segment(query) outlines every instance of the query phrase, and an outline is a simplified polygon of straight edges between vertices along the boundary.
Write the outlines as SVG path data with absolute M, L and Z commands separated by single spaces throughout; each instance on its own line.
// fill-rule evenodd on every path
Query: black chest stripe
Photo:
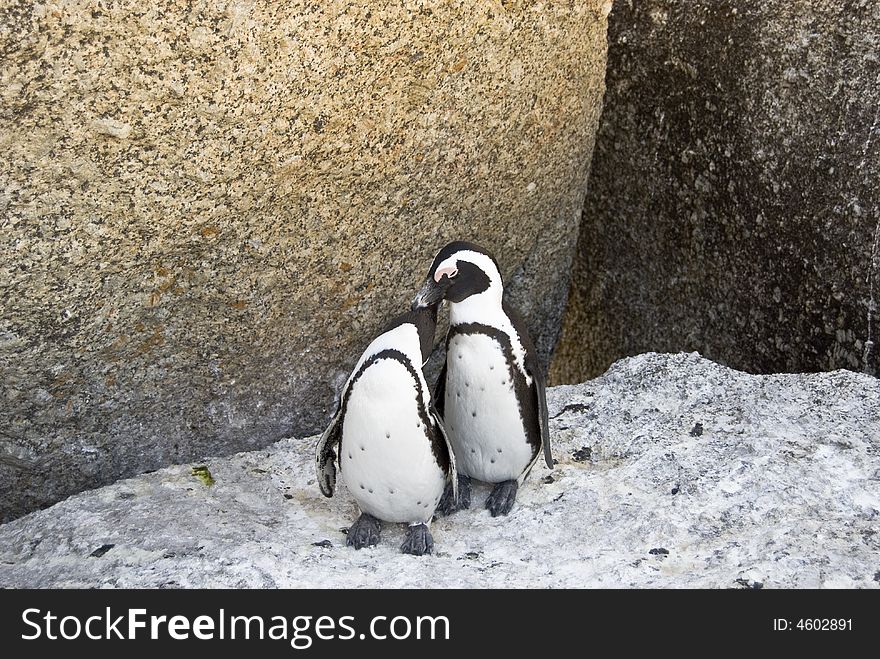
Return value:
M 478 323 L 464 323 L 451 327 L 447 336 L 447 360 L 451 342 L 454 337 L 460 335 L 483 335 L 491 337 L 498 342 L 502 350 L 505 361 L 508 366 L 508 373 L 514 385 L 514 389 L 520 415 L 529 444 L 533 446 L 534 451 L 540 450 L 541 444 L 541 436 L 534 384 L 530 386 L 527 382 L 524 374 L 517 368 L 510 338 L 508 334 L 494 327 Z
M 347 405 L 355 384 L 369 367 L 382 360 L 389 359 L 397 361 L 405 367 L 412 378 L 415 390 L 415 395 L 419 419 L 425 429 L 431 444 L 432 452 L 438 465 L 445 474 L 449 473 L 450 463 L 446 445 L 441 433 L 436 431 L 424 405 L 423 398 L 423 391 L 420 379 L 414 367 L 408 358 L 400 351 L 393 349 L 385 349 L 368 358 L 353 376 L 342 400 L 340 423 L 342 423 L 347 412 Z

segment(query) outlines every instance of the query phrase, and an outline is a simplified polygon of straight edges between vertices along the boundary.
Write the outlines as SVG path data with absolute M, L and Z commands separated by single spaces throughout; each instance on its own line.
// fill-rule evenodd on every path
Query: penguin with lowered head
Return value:
M 497 262 L 487 250 L 473 243 L 457 241 L 444 246 L 435 257 L 425 282 L 412 303 L 413 310 L 430 308 L 443 300 L 449 301 L 450 325 L 446 341 L 446 361 L 436 386 L 434 399 L 454 452 L 458 474 L 458 493 L 449 485 L 438 507 L 437 514 L 448 514 L 470 506 L 470 478 L 495 485 L 485 504 L 492 516 L 507 515 L 513 507 L 518 489 L 543 451 L 547 467 L 553 468 L 549 438 L 549 427 L 544 378 L 533 344 L 520 317 L 503 299 L 503 283 Z
M 322 493 L 329 498 L 335 493 L 337 463 L 347 487 L 360 508 L 361 515 L 348 531 L 347 544 L 357 549 L 378 544 L 382 521 L 410 525 L 401 552 L 417 555 L 431 553 L 434 544 L 429 525 L 448 482 L 456 488 L 455 459 L 441 422 L 434 408 L 422 368 L 432 350 L 437 314 L 436 304 L 422 306 L 397 318 L 367 347 L 344 386 L 337 409 L 316 447 L 317 478 Z

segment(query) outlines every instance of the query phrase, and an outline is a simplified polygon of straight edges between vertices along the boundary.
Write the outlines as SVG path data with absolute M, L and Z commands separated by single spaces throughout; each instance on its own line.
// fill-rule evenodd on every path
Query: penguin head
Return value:
M 434 305 L 445 299 L 454 303 L 459 303 L 472 296 L 486 294 L 500 302 L 503 294 L 503 286 L 500 271 L 497 262 L 489 251 L 473 243 L 462 241 L 456 241 L 448 244 L 439 251 L 433 261 L 424 284 L 413 300 L 412 306 L 414 310 Z
M 404 324 L 410 324 L 415 327 L 419 341 L 419 349 L 421 353 L 423 364 L 427 361 L 432 352 L 439 305 L 439 300 L 431 304 L 419 307 L 396 317 L 388 323 L 382 333 L 384 334 Z

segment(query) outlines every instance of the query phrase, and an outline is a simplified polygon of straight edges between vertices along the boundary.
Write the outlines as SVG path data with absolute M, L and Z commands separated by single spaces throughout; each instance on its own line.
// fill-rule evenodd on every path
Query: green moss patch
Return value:
M 192 467 L 191 473 L 202 481 L 203 484 L 209 487 L 215 485 L 215 480 L 207 466 L 203 465 Z

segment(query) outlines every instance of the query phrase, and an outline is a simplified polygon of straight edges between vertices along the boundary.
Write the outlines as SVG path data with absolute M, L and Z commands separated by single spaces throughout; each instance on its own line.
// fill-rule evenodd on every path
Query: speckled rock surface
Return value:
M 880 192 L 880 3 L 870 0 L 841 3 L 831 0 L 798 1 L 618 0 L 609 19 L 608 91 L 588 187 L 568 314 L 553 369 L 555 382 L 578 382 L 601 372 L 616 358 L 649 350 L 696 350 L 715 360 L 750 372 L 809 371 L 845 368 L 880 374 Z
M 0 519 L 7 519 L 88 487 L 201 455 L 254 448 L 295 433 L 314 432 L 324 424 L 336 389 L 367 341 L 389 317 L 406 308 L 435 251 L 452 238 L 470 238 L 493 248 L 546 356 L 556 340 L 604 82 L 606 1 L 590 0 L 567 3 L 287 1 L 31 2 L 8 0 L 0 8 L 0 360 Z
M 399 525 L 386 526 L 378 546 L 357 552 L 346 547 L 341 530 L 356 518 L 356 506 L 343 486 L 334 499 L 323 499 L 314 481 L 312 454 L 315 438 L 282 440 L 267 449 L 204 461 L 215 481 L 210 487 L 192 473 L 192 465 L 175 466 L 86 493 L 0 526 L 0 586 L 27 587 L 178 587 L 696 587 L 733 588 L 878 587 L 880 544 L 880 380 L 848 371 L 806 375 L 755 376 L 733 371 L 692 354 L 648 354 L 620 361 L 602 377 L 581 385 L 556 387 L 549 391 L 552 439 L 558 463 L 552 474 L 540 463 L 519 493 L 517 506 L 508 518 L 493 518 L 480 506 L 434 522 L 435 556 L 417 558 L 398 553 L 404 529 Z M 489 491 L 480 485 L 474 499 L 480 503 Z

